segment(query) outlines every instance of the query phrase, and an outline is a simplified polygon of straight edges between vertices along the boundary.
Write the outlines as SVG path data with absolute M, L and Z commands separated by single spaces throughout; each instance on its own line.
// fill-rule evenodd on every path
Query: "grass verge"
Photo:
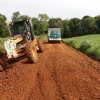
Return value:
M 84 36 L 76 37 L 71 38 L 63 39 L 64 42 L 69 45 L 82 52 L 86 54 L 90 57 L 97 60 L 100 60 L 100 35 L 98 34 L 94 35 L 88 35 Z

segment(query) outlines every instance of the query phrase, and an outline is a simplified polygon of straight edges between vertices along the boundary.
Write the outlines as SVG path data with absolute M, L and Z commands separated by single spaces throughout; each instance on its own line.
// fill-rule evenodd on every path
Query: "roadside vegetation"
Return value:
M 5 52 L 4 43 L 2 43 L 8 39 L 8 37 L 4 37 L 6 38 L 0 38 L 0 51 Z
M 69 45 L 82 52 L 86 54 L 90 57 L 97 60 L 100 60 L 100 35 L 98 34 L 94 35 L 88 35 L 77 37 L 63 39 L 64 42 Z
M 47 34 L 43 34 L 39 36 L 36 35 L 36 39 L 39 40 L 37 39 L 42 38 L 42 40 L 47 40 Z

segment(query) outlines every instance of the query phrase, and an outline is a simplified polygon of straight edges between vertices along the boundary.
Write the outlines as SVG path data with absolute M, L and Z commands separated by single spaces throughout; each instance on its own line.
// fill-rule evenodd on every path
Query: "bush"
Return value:
M 82 52 L 92 58 L 98 60 L 100 60 L 100 43 L 99 45 L 100 41 L 100 34 L 96 35 L 88 35 L 79 37 L 69 38 L 63 39 L 63 41 L 67 44 L 72 46 L 76 49 Z
M 86 38 L 85 41 L 82 42 L 80 47 L 79 48 L 80 51 L 86 54 L 90 57 L 94 59 L 100 60 L 100 50 L 99 52 L 100 48 L 100 47 L 97 47 L 93 49 L 91 49 L 92 47 L 88 40 Z
M 97 47 L 95 48 L 90 52 L 88 54 L 91 58 L 95 59 L 100 60 L 100 47 Z
M 70 41 L 66 41 L 67 44 L 75 48 L 75 41 L 71 40 Z
M 91 48 L 91 44 L 89 43 L 87 39 L 84 39 L 86 40 L 82 42 L 79 48 L 79 50 L 83 52 L 84 53 L 86 53 L 89 48 Z

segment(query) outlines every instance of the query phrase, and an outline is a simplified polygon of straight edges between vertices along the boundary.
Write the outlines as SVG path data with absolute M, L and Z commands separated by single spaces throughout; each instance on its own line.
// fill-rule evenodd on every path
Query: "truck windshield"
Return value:
M 60 34 L 60 31 L 56 30 L 53 30 L 49 33 L 52 34 Z

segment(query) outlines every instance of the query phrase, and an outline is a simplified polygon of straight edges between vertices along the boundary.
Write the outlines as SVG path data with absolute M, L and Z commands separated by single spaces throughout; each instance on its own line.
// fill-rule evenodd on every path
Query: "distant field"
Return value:
M 76 49 L 82 51 L 82 52 L 87 54 L 89 56 L 93 58 L 98 59 L 100 60 L 100 34 L 95 34 L 97 35 L 88 35 L 77 37 L 63 39 L 63 41 L 67 44 L 72 46 Z

